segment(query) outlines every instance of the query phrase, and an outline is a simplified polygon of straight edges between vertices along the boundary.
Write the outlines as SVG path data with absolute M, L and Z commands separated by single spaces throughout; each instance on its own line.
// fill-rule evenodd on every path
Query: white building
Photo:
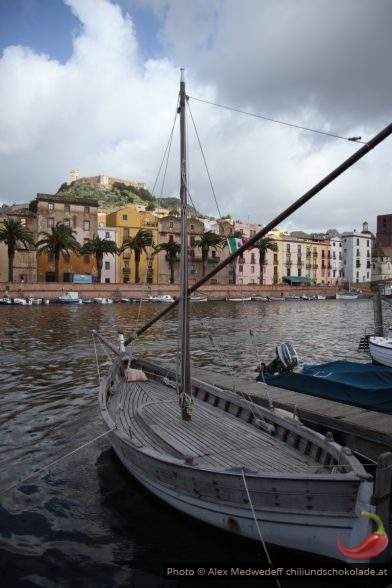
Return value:
M 344 281 L 354 285 L 371 281 L 371 263 L 373 239 L 372 235 L 367 228 L 367 223 L 364 223 L 362 232 L 357 232 L 354 228 L 354 232 L 345 232 L 341 234 L 342 244 L 343 270 L 343 276 Z
M 342 242 L 342 238 L 339 236 L 330 237 L 331 263 L 331 283 L 336 284 L 343 276 L 343 265 Z
M 117 262 L 117 256 L 112 254 L 105 254 L 103 257 L 103 265 L 101 275 L 101 283 L 117 283 L 118 279 L 117 270 L 118 263 Z M 101 222 L 98 231 L 98 235 L 101 239 L 105 239 L 113 241 L 118 245 L 118 236 L 117 238 L 118 229 L 113 227 L 109 227 L 101 226 Z

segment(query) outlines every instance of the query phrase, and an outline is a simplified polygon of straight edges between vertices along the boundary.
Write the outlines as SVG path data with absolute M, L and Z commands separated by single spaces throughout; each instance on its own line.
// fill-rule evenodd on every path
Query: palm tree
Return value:
M 195 242 L 195 247 L 201 248 L 202 266 L 202 277 L 204 277 L 206 272 L 206 266 L 208 258 L 210 248 L 216 250 L 222 248 L 226 242 L 226 238 L 222 237 L 215 233 L 211 231 L 206 231 L 201 234 L 200 239 Z
M 38 255 L 44 252 L 54 255 L 55 271 L 55 282 L 59 282 L 59 268 L 60 254 L 73 252 L 79 255 L 81 247 L 74 235 L 75 231 L 69 227 L 58 221 L 54 227 L 52 227 L 51 232 L 41 232 L 40 234 L 43 238 L 36 243 L 37 251 Z
M 8 247 L 8 281 L 13 282 L 13 267 L 15 252 L 22 244 L 26 250 L 30 246 L 34 246 L 34 240 L 33 233 L 24 225 L 22 223 L 20 219 L 16 220 L 11 218 L 6 218 L 3 223 L 3 225 L 0 230 L 0 242 L 5 243 Z
M 162 251 L 166 251 L 166 258 L 169 264 L 170 270 L 170 283 L 173 284 L 174 282 L 174 273 L 175 263 L 178 259 L 178 257 L 181 248 L 179 244 L 173 241 L 168 241 L 170 242 L 162 243 L 158 244 L 155 248 L 156 252 Z
M 97 280 L 99 284 L 101 282 L 101 278 L 103 263 L 103 258 L 105 254 L 110 254 L 114 255 L 118 253 L 118 248 L 116 244 L 113 240 L 106 239 L 102 239 L 97 235 L 94 234 L 92 238 L 86 241 L 81 248 L 81 254 L 90 254 L 94 256 L 96 261 L 97 267 Z
M 260 238 L 254 245 L 254 249 L 255 248 L 259 249 L 259 255 L 260 275 L 259 282 L 261 286 L 263 283 L 263 270 L 265 265 L 266 259 L 266 255 L 268 250 L 274 251 L 278 251 L 278 246 L 275 240 L 270 237 Z
M 122 245 L 119 249 L 119 254 L 121 254 L 128 249 L 134 252 L 135 260 L 135 283 L 140 283 L 139 271 L 140 261 L 142 252 L 148 254 L 147 247 L 152 245 L 152 236 L 151 232 L 143 229 L 139 229 L 135 236 L 131 237 L 124 241 Z

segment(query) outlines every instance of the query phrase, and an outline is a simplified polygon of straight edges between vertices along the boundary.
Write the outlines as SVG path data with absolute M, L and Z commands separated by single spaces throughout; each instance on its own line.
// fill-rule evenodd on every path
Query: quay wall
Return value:
M 152 295 L 168 294 L 177 297 L 179 292 L 179 284 L 151 284 L 97 283 L 89 284 L 41 282 L 36 283 L 0 282 L 0 298 L 8 293 L 12 297 L 23 297 L 46 298 L 54 301 L 61 295 L 68 291 L 77 291 L 81 298 L 103 297 L 120 298 L 138 298 L 143 296 Z M 310 296 L 318 294 L 328 297 L 335 297 L 336 291 L 344 291 L 334 286 L 291 286 L 287 284 L 280 284 L 272 286 L 251 284 L 247 285 L 223 285 L 206 283 L 197 292 L 210 298 L 219 300 L 231 297 L 247 297 L 255 295 L 272 296 L 278 296 L 301 295 Z M 369 286 L 361 284 L 362 296 L 373 296 Z

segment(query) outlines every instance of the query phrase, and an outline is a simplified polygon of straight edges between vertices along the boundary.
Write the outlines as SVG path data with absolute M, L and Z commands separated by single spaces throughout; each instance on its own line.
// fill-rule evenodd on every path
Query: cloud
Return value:
M 391 85 L 387 61 L 392 49 L 388 26 L 391 5 L 389 1 L 351 0 L 331 5 L 323 0 L 273 0 L 211 0 L 185 3 L 181 0 L 120 0 L 63 0 L 81 24 L 74 32 L 73 56 L 64 63 L 35 52 L 31 47 L 7 46 L 0 61 L 0 162 L 3 172 L 0 178 L 0 199 L 7 202 L 28 201 L 38 192 L 54 193 L 67 178 L 69 168 L 78 168 L 82 176 L 104 174 L 144 182 L 152 190 L 175 117 L 180 67 L 185 67 L 191 110 L 197 126 L 197 138 L 189 121 L 191 199 L 201 212 L 215 216 L 228 213 L 241 220 L 266 224 L 360 146 L 248 116 L 193 100 L 198 98 L 346 136 L 361 135 L 366 141 L 389 121 Z M 388 213 L 391 178 L 387 142 L 290 219 L 283 228 L 311 230 L 360 228 L 365 219 L 374 231 L 376 215 Z M 154 17 L 154 58 L 149 55 L 136 26 L 139 7 Z M 175 138 L 172 150 L 173 165 L 168 168 L 163 195 L 178 195 L 178 142 Z M 218 207 L 197 145 L 200 138 Z

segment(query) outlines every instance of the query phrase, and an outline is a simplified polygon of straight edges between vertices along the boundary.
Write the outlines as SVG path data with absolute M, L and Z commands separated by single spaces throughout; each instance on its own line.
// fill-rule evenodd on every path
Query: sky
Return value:
M 181 67 L 184 71 L 190 110 L 188 121 L 190 202 L 203 214 L 218 217 L 230 214 L 234 220 L 266 225 L 363 145 L 347 139 L 359 136 L 364 144 L 392 121 L 391 33 L 392 5 L 391 0 L 187 0 L 0 0 L 0 203 L 29 202 L 39 193 L 54 194 L 69 177 L 69 169 L 79 169 L 80 176 L 105 175 L 141 182 L 156 196 L 179 196 L 178 118 L 176 114 Z M 392 136 L 280 225 L 281 230 L 317 232 L 334 228 L 340 231 L 360 230 L 365 220 L 375 233 L 377 215 L 392 214 L 391 189 Z

